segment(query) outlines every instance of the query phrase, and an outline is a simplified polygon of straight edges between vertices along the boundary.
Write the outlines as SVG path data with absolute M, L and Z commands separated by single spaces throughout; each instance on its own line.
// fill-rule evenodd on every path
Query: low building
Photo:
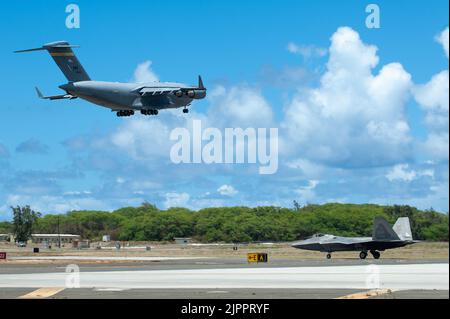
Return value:
M 10 239 L 14 236 L 11 234 L 0 234 L 0 243 L 1 241 L 8 242 L 12 240 Z
M 42 243 L 49 244 L 56 244 L 60 241 L 62 244 L 71 243 L 74 241 L 79 241 L 80 239 L 80 235 L 66 234 L 32 234 L 31 237 L 32 242 L 38 244 Z
M 174 238 L 176 244 L 181 245 L 186 245 L 190 243 L 191 239 L 192 238 Z

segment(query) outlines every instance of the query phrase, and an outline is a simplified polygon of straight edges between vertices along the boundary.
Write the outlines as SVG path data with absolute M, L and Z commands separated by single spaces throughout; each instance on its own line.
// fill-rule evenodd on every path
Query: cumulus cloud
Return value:
M 164 203 L 165 208 L 178 207 L 186 207 L 189 201 L 190 197 L 190 195 L 186 193 L 181 193 L 171 192 L 166 194 L 166 199 Z
M 438 42 L 442 45 L 444 50 L 447 57 L 448 59 L 449 57 L 449 27 L 448 27 L 445 29 L 435 38 L 437 42 Z
M 35 154 L 43 155 L 48 153 L 49 149 L 49 147 L 38 140 L 33 138 L 30 139 L 25 141 L 19 144 L 16 148 L 16 152 L 22 153 Z
M 208 98 L 210 105 L 207 116 L 209 122 L 216 127 L 239 127 L 243 128 L 252 127 L 256 128 L 261 127 L 270 127 L 273 120 L 273 112 L 270 105 L 263 96 L 260 90 L 246 85 L 240 85 L 229 88 L 222 86 L 218 86 L 214 88 Z
M 234 187 L 230 185 L 224 184 L 217 189 L 218 193 L 224 196 L 233 196 L 237 194 L 238 192 Z
M 424 84 L 415 86 L 413 92 L 416 101 L 419 103 L 426 113 L 425 119 L 429 132 L 426 140 L 422 144 L 422 151 L 432 158 L 441 161 L 448 161 L 449 151 L 449 70 L 446 69 L 433 76 L 430 81 Z M 448 27 L 436 37 L 437 41 L 442 45 L 448 60 L 449 34 Z
M 286 153 L 301 152 L 303 157 L 333 166 L 350 167 L 366 167 L 386 165 L 407 158 L 410 154 L 410 130 L 405 113 L 405 106 L 412 84 L 410 76 L 399 63 L 391 63 L 383 66 L 378 74 L 374 75 L 373 70 L 378 64 L 377 48 L 362 41 L 357 32 L 347 27 L 342 27 L 332 36 L 326 72 L 322 76 L 319 88 L 300 90 L 285 109 L 285 118 L 282 124 L 285 134 L 281 149 Z
M 153 82 L 157 82 L 160 80 L 159 79 L 155 72 L 153 71 L 151 67 L 152 65 L 152 61 L 145 61 L 137 66 L 134 72 L 134 76 L 132 82 L 140 83 Z

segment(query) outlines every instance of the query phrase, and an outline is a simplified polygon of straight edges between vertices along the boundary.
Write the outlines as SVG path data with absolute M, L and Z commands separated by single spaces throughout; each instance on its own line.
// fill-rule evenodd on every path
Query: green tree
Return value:
M 17 242 L 24 242 L 28 240 L 31 236 L 32 231 L 33 227 L 36 222 L 42 215 L 38 212 L 33 211 L 28 205 L 24 207 L 16 206 L 18 207 L 11 207 L 13 214 L 13 232 Z

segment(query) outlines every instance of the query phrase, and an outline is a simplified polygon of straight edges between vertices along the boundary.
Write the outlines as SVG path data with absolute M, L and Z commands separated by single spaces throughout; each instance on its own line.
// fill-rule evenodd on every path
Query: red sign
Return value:
M 7 252 L 0 252 L 0 260 L 5 259 L 6 259 L 7 254 L 5 253 Z

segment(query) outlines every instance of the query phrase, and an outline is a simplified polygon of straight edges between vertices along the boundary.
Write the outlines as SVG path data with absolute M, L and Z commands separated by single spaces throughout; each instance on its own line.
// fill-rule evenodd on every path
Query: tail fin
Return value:
M 62 41 L 60 42 L 55 42 L 46 44 L 39 48 L 25 50 L 15 51 L 15 53 L 28 52 L 36 51 L 47 50 L 70 83 L 71 82 L 86 81 L 90 81 L 90 78 L 77 58 L 73 52 L 72 48 L 77 46 L 70 45 L 68 42 Z
M 199 74 L 198 79 L 198 88 L 201 89 L 205 89 L 201 76 Z
M 400 217 L 396 222 L 393 227 L 393 229 L 397 235 L 398 235 L 401 240 L 413 240 L 412 233 L 410 225 L 410 222 L 408 217 Z
M 372 238 L 374 240 L 400 240 L 399 236 L 397 234 L 383 217 L 376 217 L 374 221 L 373 233 Z

